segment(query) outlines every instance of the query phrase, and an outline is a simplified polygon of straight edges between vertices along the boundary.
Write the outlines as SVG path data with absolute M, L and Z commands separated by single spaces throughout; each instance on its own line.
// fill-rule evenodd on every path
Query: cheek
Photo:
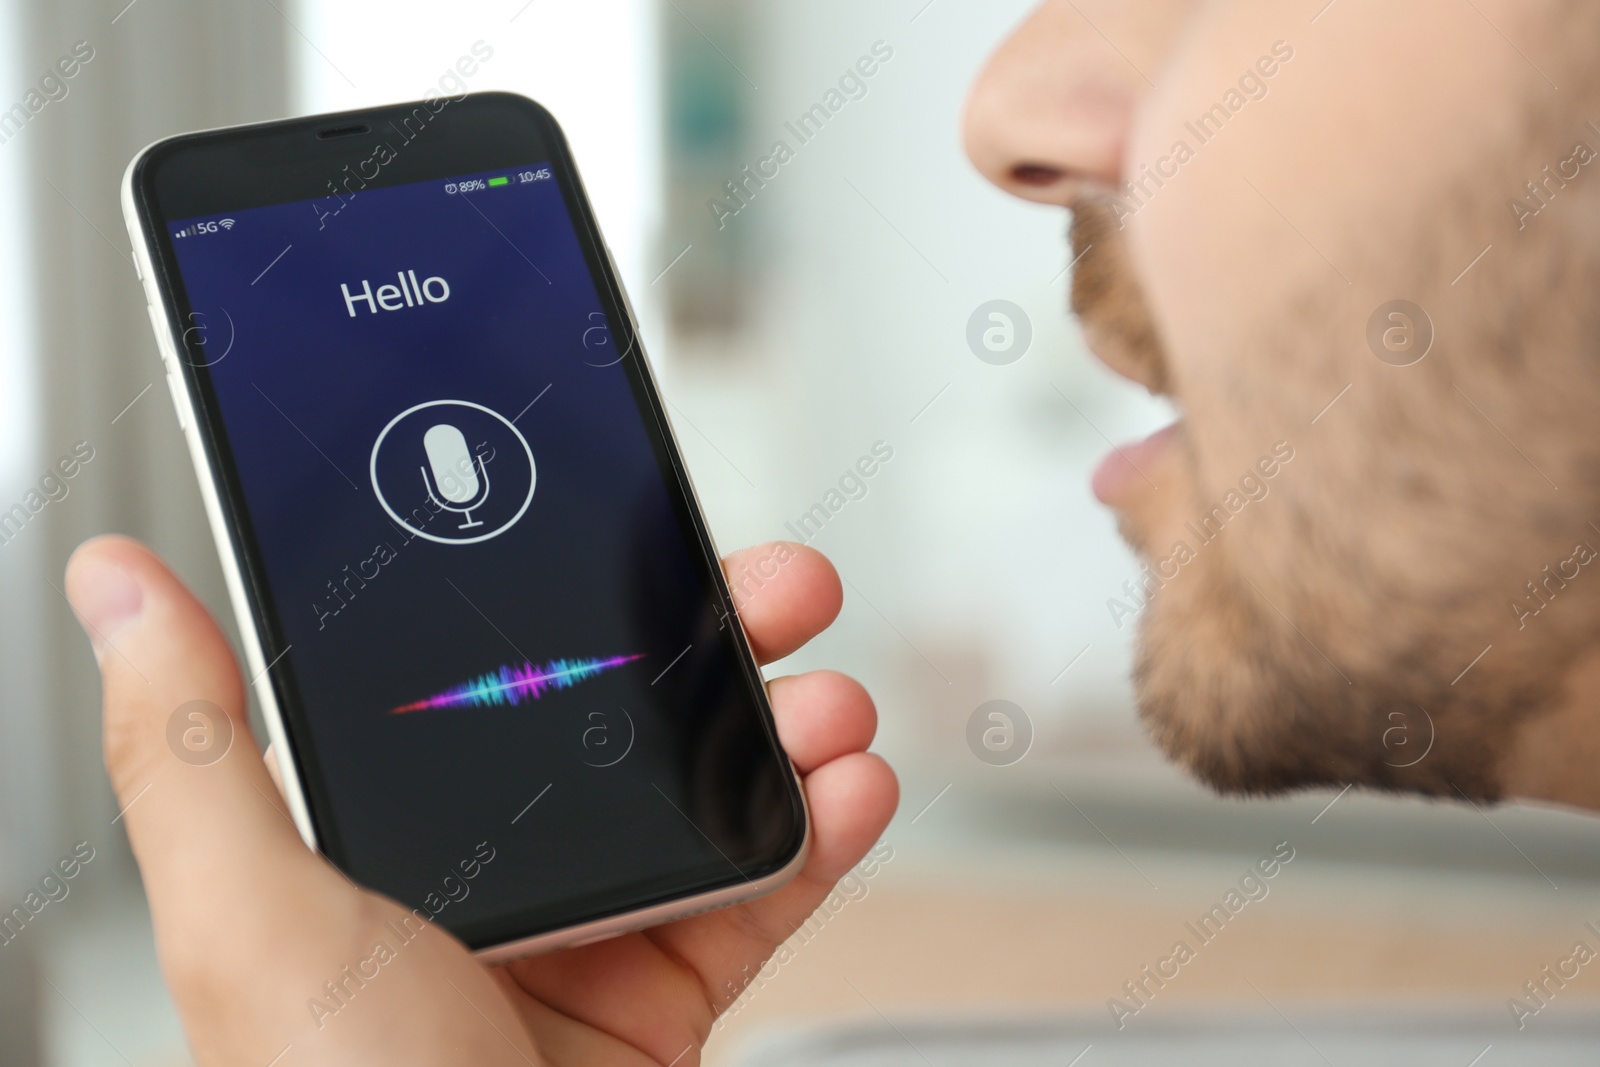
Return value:
M 1507 66 L 1522 61 L 1493 34 L 1437 4 L 1393 5 L 1371 0 L 1350 0 L 1312 26 L 1301 17 L 1247 11 L 1244 5 L 1209 5 L 1197 16 L 1136 114 L 1123 163 L 1135 175 L 1184 140 L 1195 153 L 1129 222 L 1128 236 L 1155 317 L 1170 347 L 1177 380 L 1199 399 L 1202 392 L 1233 395 L 1239 374 L 1274 378 L 1294 367 L 1266 348 L 1310 300 L 1321 308 L 1322 320 L 1304 325 L 1358 342 L 1339 351 L 1364 362 L 1362 330 L 1372 308 L 1406 293 L 1420 294 L 1415 254 L 1425 248 L 1443 262 L 1464 265 L 1493 238 L 1466 226 L 1441 226 L 1436 207 L 1453 182 L 1496 151 L 1488 142 L 1525 81 Z M 1246 100 L 1213 131 L 1198 124 L 1278 40 L 1294 50 L 1292 58 L 1278 63 L 1263 100 Z M 1471 96 L 1482 121 L 1464 122 L 1463 96 Z M 1426 61 L 1413 50 L 1418 38 L 1431 42 Z
M 1428 247 L 1433 238 L 1416 189 L 1397 207 L 1392 161 L 1422 149 L 1414 121 L 1381 113 L 1380 102 L 1406 97 L 1410 82 L 1425 75 L 1413 55 L 1352 83 L 1347 62 L 1359 48 L 1352 29 L 1322 26 L 1215 4 L 1197 18 L 1137 114 L 1124 163 L 1133 172 L 1183 141 L 1194 153 L 1128 222 L 1126 238 L 1155 323 L 1165 342 L 1172 383 L 1189 422 L 1201 496 L 1210 499 L 1227 490 L 1276 441 L 1305 442 L 1312 417 L 1346 385 L 1382 369 L 1361 340 L 1368 312 L 1379 303 L 1417 287 L 1398 257 L 1376 255 L 1385 246 Z M 1281 40 L 1294 50 L 1292 58 L 1279 63 L 1265 99 L 1231 98 L 1236 107 L 1204 127 L 1200 120 L 1227 102 L 1242 73 Z M 1340 14 L 1387 25 L 1414 20 L 1357 0 Z M 1410 153 L 1392 142 L 1411 137 Z M 1386 41 L 1381 50 L 1404 50 Z

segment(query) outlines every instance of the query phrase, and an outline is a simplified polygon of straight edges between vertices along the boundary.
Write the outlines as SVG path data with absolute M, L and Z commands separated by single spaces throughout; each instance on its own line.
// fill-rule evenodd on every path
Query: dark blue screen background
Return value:
M 625 336 L 608 321 L 557 181 L 520 182 L 451 196 L 442 180 L 363 191 L 330 216 L 328 199 L 234 211 L 234 228 L 173 241 L 246 509 L 287 652 L 283 682 L 297 693 L 326 800 L 317 812 L 326 846 L 356 878 L 415 906 L 484 841 L 497 856 L 438 918 L 458 930 L 553 924 L 708 882 L 739 878 L 729 859 L 742 863 L 774 844 L 752 798 L 772 798 L 775 766 L 726 631 L 719 629 L 692 532 L 685 526 L 613 338 Z M 524 516 L 502 534 L 477 544 L 435 544 L 401 527 L 379 506 L 368 468 L 383 427 L 409 407 L 440 399 L 470 401 L 514 420 L 537 462 L 536 490 Z M 644 658 L 517 706 L 440 709 L 396 716 L 388 712 L 509 664 L 637 654 Z M 339 288 L 393 283 L 399 270 L 448 283 L 448 300 L 373 314 L 362 301 L 352 319 Z M 509 455 L 496 446 L 490 485 L 515 484 Z M 403 511 L 426 499 L 420 476 Z M 459 525 L 444 512 L 428 528 Z

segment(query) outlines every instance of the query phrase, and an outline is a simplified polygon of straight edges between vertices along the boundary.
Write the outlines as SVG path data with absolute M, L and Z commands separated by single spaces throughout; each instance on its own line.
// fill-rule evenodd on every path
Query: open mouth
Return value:
M 1095 497 L 1104 504 L 1112 505 L 1140 485 L 1155 485 L 1153 472 L 1160 468 L 1162 458 L 1166 450 L 1174 446 L 1181 427 L 1181 422 L 1175 422 L 1158 430 L 1141 440 L 1114 447 L 1100 462 L 1092 474 L 1091 485 Z

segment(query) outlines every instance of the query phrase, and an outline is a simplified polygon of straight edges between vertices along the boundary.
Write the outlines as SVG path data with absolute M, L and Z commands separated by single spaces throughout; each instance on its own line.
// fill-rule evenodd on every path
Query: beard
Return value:
M 1548 686 L 1505 689 L 1485 670 L 1490 683 L 1458 690 L 1439 678 L 1453 667 L 1443 649 L 1412 649 L 1366 671 L 1350 673 L 1334 667 L 1242 578 L 1227 555 L 1201 554 L 1178 582 L 1161 591 L 1141 620 L 1134 680 L 1142 722 L 1163 751 L 1219 793 L 1267 795 L 1320 786 L 1358 785 L 1391 791 L 1486 800 L 1501 799 L 1495 760 L 1504 750 L 1508 724 L 1549 702 Z
M 1545 349 L 1520 341 L 1514 357 L 1504 349 L 1505 308 L 1550 309 L 1552 294 L 1517 290 L 1515 264 L 1501 270 L 1497 304 L 1437 292 L 1428 298 L 1464 340 L 1453 352 L 1400 379 L 1340 337 L 1349 309 L 1313 294 L 1277 322 L 1259 322 L 1261 352 L 1285 354 L 1279 367 L 1250 367 L 1245 355 L 1200 375 L 1172 365 L 1139 284 L 1110 200 L 1090 198 L 1074 209 L 1072 306 L 1098 356 L 1185 404 L 1185 426 L 1175 442 L 1177 479 L 1162 481 L 1163 507 L 1120 518 L 1124 536 L 1148 564 L 1184 532 L 1183 522 L 1150 524 L 1150 511 L 1198 516 L 1228 489 L 1234 469 L 1241 422 L 1264 439 L 1289 422 L 1285 411 L 1313 411 L 1345 381 L 1352 384 L 1338 426 L 1311 432 L 1296 414 L 1301 459 L 1274 489 L 1154 589 L 1140 620 L 1133 682 L 1142 723 L 1165 754 L 1220 792 L 1262 795 L 1326 785 L 1348 785 L 1476 800 L 1501 798 L 1500 767 L 1519 725 L 1557 705 L 1565 669 L 1600 633 L 1600 581 L 1561 594 L 1567 598 L 1531 640 L 1513 600 L 1545 562 L 1567 558 L 1576 539 L 1600 546 L 1584 525 L 1600 504 L 1591 489 L 1553 499 L 1458 396 L 1505 386 L 1498 376 L 1526 374 L 1519 351 L 1547 362 L 1537 373 L 1574 383 L 1561 406 L 1514 398 L 1509 433 L 1538 446 L 1560 484 L 1591 486 L 1600 463 L 1584 432 L 1600 396 L 1581 341 L 1547 336 Z

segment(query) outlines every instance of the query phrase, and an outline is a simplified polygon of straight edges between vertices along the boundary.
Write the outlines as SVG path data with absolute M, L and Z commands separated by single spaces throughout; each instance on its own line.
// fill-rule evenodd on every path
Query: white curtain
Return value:
M 45 505 L 0 551 L 0 783 L 7 846 L 0 864 L 7 887 L 35 880 L 75 842 L 88 839 L 105 858 L 106 872 L 130 873 L 116 808 L 100 764 L 99 691 L 93 660 L 60 590 L 63 565 L 75 544 L 96 532 L 121 531 L 152 542 L 195 586 L 221 618 L 226 616 L 221 579 L 132 268 L 117 196 L 122 173 L 133 153 L 156 138 L 199 128 L 278 117 L 286 108 L 285 20 L 272 3 L 209 3 L 202 0 L 96 0 L 10 1 L 11 50 L 0 113 L 17 101 L 29 107 L 28 85 L 45 101 L 0 148 L 0 217 L 5 224 L 0 274 L 0 342 L 8 346 L 0 368 L 7 447 L 0 461 L 0 511 L 26 498 L 49 466 L 86 441 L 94 456 L 72 479 L 66 496 Z M 80 60 L 71 77 L 61 79 L 57 61 L 69 55 Z

